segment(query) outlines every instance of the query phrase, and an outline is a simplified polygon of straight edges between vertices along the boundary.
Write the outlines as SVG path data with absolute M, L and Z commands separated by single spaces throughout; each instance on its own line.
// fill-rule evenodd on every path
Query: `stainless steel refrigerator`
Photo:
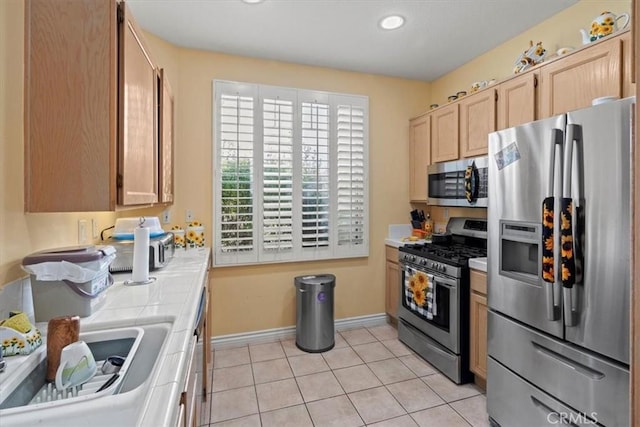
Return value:
M 488 272 L 488 347 L 487 406 L 491 424 L 503 426 L 586 425 L 629 426 L 629 400 L 631 256 L 631 225 L 632 121 L 635 98 L 626 98 L 493 133 L 489 137 Z

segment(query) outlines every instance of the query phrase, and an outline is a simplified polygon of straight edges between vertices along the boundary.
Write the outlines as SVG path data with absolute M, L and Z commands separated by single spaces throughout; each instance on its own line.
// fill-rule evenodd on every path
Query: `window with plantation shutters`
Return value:
M 214 241 L 215 265 L 219 266 L 368 256 L 368 98 L 360 96 L 224 81 L 214 81 Z

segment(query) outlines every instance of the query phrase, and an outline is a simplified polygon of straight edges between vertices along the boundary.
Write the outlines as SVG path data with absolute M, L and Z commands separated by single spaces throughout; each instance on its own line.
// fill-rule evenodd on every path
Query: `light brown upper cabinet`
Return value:
M 603 40 L 593 45 L 570 54 L 563 58 L 540 67 L 540 85 L 541 95 L 540 114 L 543 118 L 590 106 L 593 99 L 598 97 L 611 96 L 621 97 L 623 85 L 623 69 L 622 40 L 619 36 L 610 40 Z
M 491 88 L 466 96 L 459 102 L 460 114 L 460 157 L 464 158 L 488 154 L 488 134 L 496 130 L 496 93 L 495 89 Z
M 120 206 L 146 205 L 158 201 L 158 89 L 156 69 L 141 33 L 124 4 L 113 0 L 26 0 L 25 5 L 25 210 L 31 212 L 111 211 Z
M 430 155 L 431 145 L 430 141 L 431 135 L 431 118 L 427 113 L 410 121 L 410 144 L 409 149 L 410 163 L 410 174 L 409 178 L 410 186 L 410 200 L 413 202 L 426 202 L 427 198 L 427 168 L 430 163 Z
M 457 102 L 446 106 L 438 108 L 431 113 L 431 125 L 432 129 L 431 136 L 431 161 L 435 163 L 450 160 L 457 160 L 459 156 L 459 103 Z
M 534 73 L 526 73 L 506 81 L 498 85 L 498 98 L 497 105 L 498 129 L 504 129 L 523 124 L 536 120 L 536 97 L 537 75 Z
M 119 38 L 120 96 L 120 145 L 119 149 L 118 202 L 123 205 L 151 204 L 158 201 L 158 112 L 156 68 L 145 45 L 142 35 L 127 6 L 121 3 L 122 23 L 119 27 Z
M 174 164 L 173 160 L 174 152 L 174 100 L 170 84 L 167 77 L 164 68 L 159 73 L 160 78 L 159 83 L 160 105 L 159 109 L 160 113 L 159 132 L 160 144 L 159 142 L 160 154 L 160 169 L 159 174 L 160 202 L 165 203 L 169 203 L 173 202 L 174 182 Z

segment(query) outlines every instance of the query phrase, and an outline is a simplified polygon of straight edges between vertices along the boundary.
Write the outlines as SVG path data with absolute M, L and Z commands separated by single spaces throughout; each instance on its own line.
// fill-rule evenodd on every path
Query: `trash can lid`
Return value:
M 335 276 L 332 274 L 323 274 L 321 275 L 317 275 L 299 276 L 295 278 L 295 284 L 320 285 L 330 284 L 331 283 L 335 284 Z
M 23 259 L 22 266 L 37 264 L 45 262 L 56 262 L 65 261 L 75 263 L 89 262 L 99 260 L 115 252 L 115 250 L 112 246 L 92 245 L 78 246 L 58 248 L 41 251 L 30 254 Z

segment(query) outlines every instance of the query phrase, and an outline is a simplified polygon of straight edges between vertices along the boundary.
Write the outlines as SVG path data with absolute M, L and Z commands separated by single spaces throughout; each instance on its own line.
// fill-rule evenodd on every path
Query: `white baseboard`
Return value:
M 274 341 L 274 340 L 295 338 L 296 329 L 295 326 L 290 326 L 245 333 L 233 334 L 212 337 L 211 341 L 213 349 L 218 349 L 226 347 L 233 347 L 243 345 Z M 359 327 L 371 327 L 383 325 L 387 323 L 387 317 L 385 313 L 354 317 L 336 320 L 334 326 L 336 331 L 351 329 Z

